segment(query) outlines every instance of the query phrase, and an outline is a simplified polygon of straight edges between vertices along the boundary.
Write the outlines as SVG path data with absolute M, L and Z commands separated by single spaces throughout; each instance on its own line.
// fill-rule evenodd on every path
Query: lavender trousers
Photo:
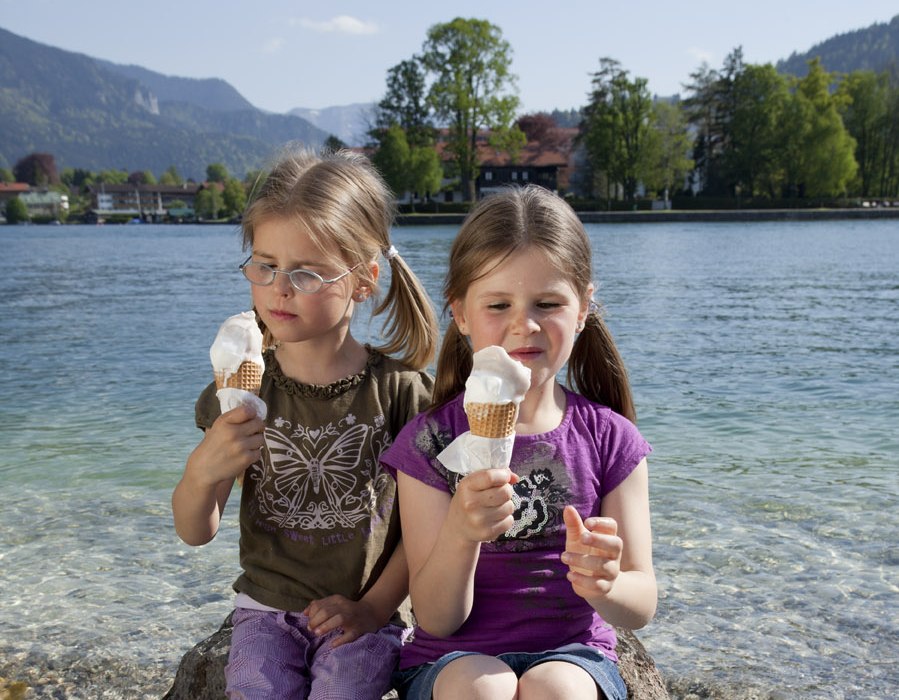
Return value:
M 225 669 L 227 696 L 233 700 L 275 700 L 281 698 L 319 700 L 379 700 L 390 689 L 391 675 L 396 667 L 405 629 L 390 624 L 376 632 L 367 634 L 354 641 L 332 649 L 330 643 L 336 632 L 319 637 L 308 630 L 308 618 L 300 613 L 274 612 L 237 608 L 234 612 L 232 638 L 229 662 Z

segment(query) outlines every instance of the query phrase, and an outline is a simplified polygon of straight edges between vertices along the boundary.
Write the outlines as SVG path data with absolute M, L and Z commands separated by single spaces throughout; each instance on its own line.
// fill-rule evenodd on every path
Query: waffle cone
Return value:
M 264 366 L 248 361 L 243 361 L 236 372 L 227 377 L 225 371 L 218 371 L 214 372 L 216 385 L 217 389 L 228 388 L 242 389 L 258 395 L 260 388 Z
M 471 433 L 482 437 L 497 438 L 509 436 L 514 432 L 514 428 L 517 417 L 518 408 L 517 404 L 511 402 L 503 404 L 483 403 L 464 403 L 464 409 L 467 414 Z

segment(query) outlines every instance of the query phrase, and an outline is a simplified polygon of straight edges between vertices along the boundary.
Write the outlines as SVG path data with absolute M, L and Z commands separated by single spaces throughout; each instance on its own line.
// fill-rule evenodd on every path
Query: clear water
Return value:
M 650 462 L 656 567 L 661 591 L 659 614 L 639 635 L 665 676 L 806 698 L 891 697 L 899 686 L 899 507 L 899 222 L 810 222 L 590 225 L 600 298 L 632 375 L 641 429 L 656 448 Z M 231 510 L 216 541 L 196 550 L 181 543 L 172 530 L 169 499 L 186 457 L 200 436 L 193 424 L 193 402 L 210 377 L 208 347 L 222 319 L 248 307 L 246 284 L 236 270 L 242 252 L 233 226 L 0 227 L 5 262 L 0 281 L 0 390 L 0 670 L 13 661 L 52 666 L 64 677 L 68 665 L 106 663 L 117 668 L 153 668 L 159 684 L 144 690 L 152 697 L 165 691 L 183 653 L 216 629 L 231 607 L 231 583 L 237 573 L 235 510 Z M 397 228 L 394 242 L 437 299 L 453 227 Z M 375 339 L 381 322 L 358 318 L 357 335 Z

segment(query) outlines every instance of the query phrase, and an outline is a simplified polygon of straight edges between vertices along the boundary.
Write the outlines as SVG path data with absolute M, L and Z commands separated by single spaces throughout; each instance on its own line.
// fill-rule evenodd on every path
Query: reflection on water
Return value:
M 659 614 L 640 636 L 667 676 L 816 697 L 886 697 L 899 683 L 898 555 L 896 546 L 899 391 L 899 240 L 893 221 L 795 223 L 591 225 L 599 297 L 631 372 L 642 430 L 656 448 L 651 459 L 655 557 L 661 592 Z M 1 320 L 0 368 L 6 400 L 0 407 L 0 588 L 0 676 L 4 660 L 78 657 L 159 667 L 159 690 L 164 690 L 182 653 L 216 629 L 230 608 L 238 539 L 233 509 L 215 541 L 198 550 L 184 546 L 173 533 L 168 501 L 187 454 L 199 437 L 193 425 L 193 401 L 210 378 L 208 347 L 222 319 L 250 305 L 246 284 L 235 268 L 243 257 L 233 227 L 135 227 L 3 227 L 7 266 L 0 282 L 7 309 Z M 394 242 L 436 299 L 439 294 L 453 227 L 398 228 Z M 381 322 L 361 315 L 354 330 L 363 339 L 376 339 Z

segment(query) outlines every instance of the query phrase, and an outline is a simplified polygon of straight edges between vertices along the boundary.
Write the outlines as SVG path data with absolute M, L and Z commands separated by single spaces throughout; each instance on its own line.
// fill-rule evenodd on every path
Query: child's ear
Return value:
M 467 324 L 464 312 L 464 307 L 461 301 L 457 300 L 450 303 L 450 310 L 452 318 L 461 334 L 466 336 L 468 335 Z
M 593 297 L 595 286 L 591 283 L 590 283 L 583 297 L 580 302 L 580 306 L 577 320 L 579 329 L 582 329 L 589 314 Z
M 370 297 L 373 291 L 373 284 L 378 282 L 380 269 L 379 264 L 375 261 L 369 262 L 369 271 L 372 284 L 361 284 L 356 287 L 353 294 L 353 300 L 357 302 L 364 302 Z

